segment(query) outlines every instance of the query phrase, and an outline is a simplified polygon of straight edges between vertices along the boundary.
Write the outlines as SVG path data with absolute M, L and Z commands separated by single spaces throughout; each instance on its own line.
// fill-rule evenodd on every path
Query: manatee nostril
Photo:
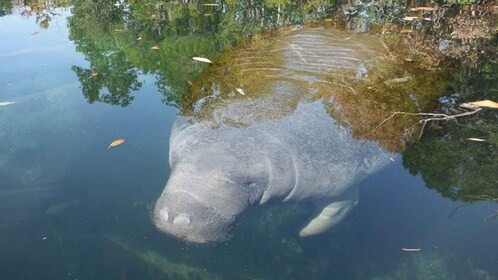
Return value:
M 189 216 L 184 213 L 181 213 L 173 219 L 173 224 L 178 225 L 189 225 L 191 221 Z
M 161 209 L 159 212 L 160 217 L 163 221 L 167 222 L 169 218 L 168 210 L 166 207 L 165 209 Z

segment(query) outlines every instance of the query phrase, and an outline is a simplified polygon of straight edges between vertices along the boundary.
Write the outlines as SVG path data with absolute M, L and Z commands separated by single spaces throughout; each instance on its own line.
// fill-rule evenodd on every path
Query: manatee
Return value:
M 169 158 L 171 173 L 164 190 L 155 205 L 153 215 L 154 223 L 160 230 L 179 238 L 196 243 L 220 242 L 228 239 L 241 216 L 249 208 L 269 202 L 290 202 L 311 201 L 317 205 L 317 213 L 298 233 L 302 237 L 323 233 L 344 219 L 358 202 L 358 183 L 366 177 L 389 164 L 390 154 L 382 149 L 378 142 L 353 137 L 350 126 L 344 121 L 339 122 L 331 116 L 329 106 L 334 102 L 320 97 L 320 92 L 337 87 L 328 76 L 354 75 L 364 75 L 363 62 L 380 52 L 367 40 L 347 40 L 347 34 L 331 30 L 304 28 L 297 31 L 290 31 L 262 43 L 264 50 L 252 44 L 228 54 L 229 59 L 234 62 L 228 70 L 226 64 L 216 63 L 194 82 L 190 96 L 197 96 L 191 110 L 183 109 L 183 115 L 178 117 L 171 132 Z M 223 70 L 225 75 L 212 77 Z

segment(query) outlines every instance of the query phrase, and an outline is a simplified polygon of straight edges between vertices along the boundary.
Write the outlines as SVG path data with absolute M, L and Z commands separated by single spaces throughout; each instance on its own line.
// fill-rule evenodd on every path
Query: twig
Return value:
M 402 112 L 398 111 L 391 114 L 391 116 L 385 119 L 376 127 L 371 131 L 374 131 L 385 124 L 388 121 L 397 115 L 404 115 L 428 117 L 423 119 L 419 120 L 419 124 L 422 124 L 422 129 L 420 133 L 419 138 L 422 136 L 425 127 L 428 121 L 445 121 L 454 120 L 454 119 L 475 114 L 481 110 L 481 108 L 477 107 L 469 111 L 464 112 L 459 114 L 450 115 L 439 113 L 416 113 Z

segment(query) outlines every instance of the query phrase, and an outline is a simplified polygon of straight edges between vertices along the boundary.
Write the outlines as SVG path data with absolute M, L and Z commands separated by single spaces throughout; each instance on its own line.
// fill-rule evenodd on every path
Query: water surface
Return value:
M 491 142 L 482 146 L 454 138 L 430 138 L 415 150 L 408 150 L 394 157 L 391 166 L 361 182 L 360 203 L 342 223 L 324 235 L 302 239 L 297 236 L 296 228 L 309 218 L 312 208 L 308 203 L 283 205 L 271 204 L 252 210 L 244 216 L 230 241 L 215 245 L 196 245 L 177 240 L 158 231 L 151 223 L 151 210 L 169 176 L 168 146 L 171 127 L 179 113 L 185 114 L 200 96 L 189 85 L 208 78 L 210 74 L 200 74 L 208 65 L 192 62 L 191 56 L 213 57 L 247 34 L 216 32 L 217 24 L 223 23 L 236 29 L 247 19 L 256 18 L 254 14 L 239 14 L 240 21 L 226 22 L 235 11 L 199 6 L 199 13 L 187 14 L 179 7 L 175 24 L 165 23 L 159 7 L 158 17 L 150 16 L 148 8 L 135 3 L 120 8 L 111 4 L 93 7 L 84 1 L 69 8 L 63 6 L 26 15 L 24 6 L 17 6 L 0 19 L 0 102 L 16 102 L 0 108 L 0 279 L 498 279 L 498 225 L 494 168 L 498 161 Z M 492 180 L 471 181 L 476 168 Z M 109 143 L 118 138 L 126 139 L 123 145 L 108 150 Z M 465 152 L 464 164 L 455 164 L 460 155 L 450 144 Z M 405 252 L 402 248 L 417 248 L 419 252 Z M 447 166 L 448 158 L 454 163 L 453 172 Z M 202 23 L 205 29 L 197 30 L 194 23 Z M 386 144 L 387 149 L 397 150 L 399 146 Z M 343 111 L 350 118 L 353 107 Z M 42 15 L 50 15 L 49 25 Z

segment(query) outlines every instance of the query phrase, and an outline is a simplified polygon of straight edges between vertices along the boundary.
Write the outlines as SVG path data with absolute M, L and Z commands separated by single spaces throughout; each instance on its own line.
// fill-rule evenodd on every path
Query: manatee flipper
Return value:
M 349 194 L 340 198 L 344 199 L 337 200 L 331 203 L 326 204 L 322 209 L 318 215 L 314 218 L 300 231 L 299 236 L 304 237 L 319 234 L 331 228 L 337 224 L 355 207 L 358 202 L 357 190 L 354 194 Z

